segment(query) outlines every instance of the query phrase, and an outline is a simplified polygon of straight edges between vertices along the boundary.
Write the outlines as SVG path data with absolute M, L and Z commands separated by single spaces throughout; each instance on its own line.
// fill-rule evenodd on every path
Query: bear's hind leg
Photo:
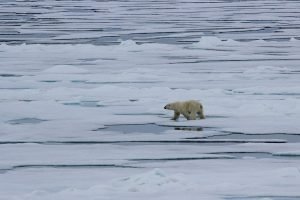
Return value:
M 205 117 L 203 113 L 203 111 L 201 111 L 197 112 L 197 113 L 200 119 L 205 119 Z
M 189 119 L 192 120 L 196 120 L 196 112 L 191 112 L 190 115 Z
M 177 120 L 179 118 L 180 114 L 180 112 L 178 112 L 174 111 L 174 118 L 173 116 L 172 120 Z

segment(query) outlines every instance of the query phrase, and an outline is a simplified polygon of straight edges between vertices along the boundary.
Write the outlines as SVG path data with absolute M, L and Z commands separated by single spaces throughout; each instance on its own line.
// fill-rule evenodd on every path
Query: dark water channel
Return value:
M 186 131 L 202 131 L 203 129 L 203 127 L 197 127 L 177 126 L 166 126 L 158 125 L 150 123 L 151 124 L 129 124 L 111 125 L 107 126 L 107 127 L 103 129 L 109 131 L 114 131 L 123 133 L 127 134 L 128 133 L 153 133 L 160 134 L 164 132 L 165 131 L 172 130 L 176 130 L 181 131 L 179 130 Z M 102 129 L 97 129 L 100 130 Z
M 103 130 L 118 132 L 126 134 L 135 133 L 150 133 L 161 134 L 168 130 L 187 131 L 202 132 L 200 131 L 211 130 L 218 131 L 217 128 L 208 127 L 180 126 L 165 126 L 151 123 L 149 124 L 129 124 L 109 125 L 105 128 L 96 129 L 99 131 Z M 225 139 L 232 140 L 281 140 L 284 142 L 296 143 L 300 142 L 300 134 L 275 133 L 265 134 L 255 134 L 235 133 L 222 131 L 225 133 L 221 135 L 205 136 L 206 137 L 199 135 L 199 137 L 195 137 L 185 138 L 186 139 L 196 140 L 200 139 L 219 140 L 227 140 Z

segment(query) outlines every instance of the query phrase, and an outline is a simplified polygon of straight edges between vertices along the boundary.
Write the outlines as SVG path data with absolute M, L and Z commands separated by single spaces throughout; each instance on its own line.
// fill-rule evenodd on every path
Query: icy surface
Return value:
M 0 151 L 0 199 L 10 200 L 85 199 L 115 200 L 124 199 L 169 199 L 242 200 L 256 199 L 281 200 L 300 200 L 300 126 L 300 76 L 299 3 L 295 1 L 173 1 L 67 1 L 33 1 L 0 2 Z M 171 121 L 173 113 L 163 109 L 168 102 L 191 99 L 202 101 L 206 120 L 187 121 L 182 117 L 177 121 Z

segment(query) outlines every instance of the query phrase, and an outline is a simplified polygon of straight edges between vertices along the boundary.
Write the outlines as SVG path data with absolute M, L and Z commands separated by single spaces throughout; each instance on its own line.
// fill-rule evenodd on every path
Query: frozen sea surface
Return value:
M 60 1 L 40 0 L 27 1 L 22 0 L 18 1 L 0 1 L 1 34 L 0 41 L 16 44 L 24 43 L 45 44 L 85 43 L 96 44 L 105 44 L 118 43 L 120 39 L 125 40 L 132 39 L 139 42 L 170 43 L 189 43 L 197 41 L 200 36 L 213 35 L 222 38 L 229 38 L 241 40 L 255 40 L 259 38 L 269 40 L 288 40 L 292 37 L 299 37 L 299 10 L 300 2 L 292 0 L 270 0 L 248 1 L 222 0 L 197 1 L 185 0 L 172 1 L 164 0 L 147 1 L 143 0 L 123 0 L 117 1 L 109 0 L 105 1 L 89 0 L 64 0 Z
M 91 200 L 152 199 L 259 200 L 300 200 L 300 74 L 299 1 L 192 1 L 188 0 L 174 1 L 78 1 L 37 1 L 0 1 L 0 200 L 51 200 L 86 199 Z M 203 103 L 206 120 L 187 121 L 182 117 L 176 122 L 171 120 L 173 113 L 162 108 L 169 102 L 195 98 Z

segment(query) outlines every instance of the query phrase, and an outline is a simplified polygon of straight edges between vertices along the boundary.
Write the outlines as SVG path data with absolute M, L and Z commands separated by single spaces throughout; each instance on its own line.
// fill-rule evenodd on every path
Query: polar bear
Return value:
M 167 104 L 164 108 L 165 109 L 170 110 L 174 110 L 174 118 L 173 116 L 172 120 L 177 120 L 181 114 L 188 120 L 196 120 L 197 114 L 201 120 L 205 118 L 202 104 L 199 102 L 195 100 L 189 100 L 187 101 L 180 101 Z

